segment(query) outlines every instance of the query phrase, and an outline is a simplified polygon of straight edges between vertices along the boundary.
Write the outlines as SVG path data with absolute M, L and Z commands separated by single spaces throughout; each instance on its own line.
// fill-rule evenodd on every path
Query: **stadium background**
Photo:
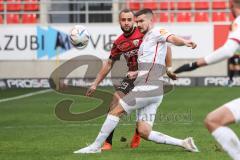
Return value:
M 155 25 L 166 27 L 169 31 L 186 38 L 192 39 L 197 42 L 198 47 L 195 51 L 188 48 L 173 47 L 173 69 L 182 64 L 211 53 L 225 42 L 233 17 L 229 11 L 229 0 L 138 0 L 98 0 L 94 1 L 84 0 L 0 0 L 0 129 L 0 159 L 79 159 L 79 156 L 72 155 L 72 151 L 91 142 L 95 137 L 102 122 L 103 118 L 87 122 L 76 123 L 59 121 L 53 113 L 55 104 L 64 98 L 71 98 L 80 103 L 80 107 L 75 105 L 72 111 L 77 112 L 87 110 L 97 104 L 97 101 L 64 95 L 49 91 L 34 95 L 31 94 L 49 86 L 48 78 L 55 69 L 68 60 L 76 56 L 91 55 L 106 60 L 109 54 L 111 43 L 121 32 L 118 22 L 118 12 L 125 7 L 136 10 L 146 7 L 153 9 L 156 14 Z M 205 115 L 216 107 L 230 100 L 239 96 L 239 87 L 230 88 L 224 87 L 227 83 L 227 61 L 199 69 L 197 71 L 181 74 L 179 79 L 175 83 L 178 87 L 167 96 L 161 107 L 161 111 L 166 117 L 170 115 L 173 119 L 160 119 L 155 127 L 160 130 L 176 137 L 194 136 L 202 153 L 194 155 L 183 151 L 174 147 L 162 146 L 158 149 L 156 145 L 145 141 L 140 148 L 132 151 L 126 147 L 127 143 L 119 142 L 119 138 L 123 136 L 129 140 L 134 128 L 134 118 L 124 120 L 116 133 L 114 141 L 115 147 L 112 152 L 106 153 L 100 156 L 83 156 L 82 159 L 154 159 L 158 158 L 169 159 L 229 159 L 225 153 L 215 143 L 202 124 Z M 70 30 L 75 24 L 81 24 L 87 27 L 91 35 L 90 43 L 85 49 L 79 50 L 71 46 L 67 37 Z M 67 83 L 75 85 L 89 85 L 83 78 L 87 67 L 83 66 L 73 71 L 68 77 Z M 187 114 L 187 119 L 176 120 L 171 116 Z M 95 65 L 95 61 L 91 59 L 82 59 L 88 64 Z M 108 77 L 101 85 L 108 86 L 112 84 Z M 240 86 L 240 79 L 235 77 L 235 86 Z M 88 79 L 92 79 L 96 76 L 90 73 Z M 111 91 L 111 88 L 102 88 Z M 215 87 L 202 87 L 204 86 L 217 86 Z M 120 63 L 125 64 L 124 59 Z
M 0 28 L 1 38 L 0 45 L 1 49 L 0 60 L 0 71 L 1 84 L 9 88 L 19 86 L 18 83 L 24 84 L 25 83 L 30 84 L 37 83 L 37 80 L 31 78 L 48 78 L 53 71 L 58 65 L 71 58 L 80 55 L 93 55 L 105 60 L 108 56 L 112 41 L 121 33 L 118 23 L 118 12 L 123 8 L 127 7 L 135 10 L 146 7 L 153 9 L 156 14 L 155 20 L 157 26 L 162 26 L 166 28 L 171 32 L 183 37 L 194 40 L 198 45 L 197 50 L 192 50 L 182 47 L 173 47 L 173 69 L 184 63 L 209 54 L 220 46 L 225 42 L 232 18 L 229 8 L 229 2 L 217 0 L 211 1 L 193 1 L 189 0 L 177 1 L 156 1 L 152 0 L 142 1 L 133 0 L 125 1 L 83 1 L 67 1 L 9 0 L 4 1 L 0 1 Z M 181 75 L 184 79 L 181 78 L 175 83 L 181 85 L 223 85 L 227 83 L 227 63 L 226 61 L 189 73 L 185 73 Z M 81 23 L 87 27 L 91 35 L 90 44 L 84 50 L 77 50 L 70 45 L 67 35 L 73 25 Z M 80 68 L 71 73 L 70 77 L 81 78 L 86 68 Z M 240 85 L 239 79 L 235 78 L 236 85 Z M 20 78 L 26 81 L 15 81 Z M 188 77 L 202 77 L 199 79 Z M 93 64 L 92 60 L 86 60 Z M 40 83 L 38 86 L 45 86 Z M 63 38 L 63 43 L 59 43 Z M 220 34 L 222 36 L 215 36 Z

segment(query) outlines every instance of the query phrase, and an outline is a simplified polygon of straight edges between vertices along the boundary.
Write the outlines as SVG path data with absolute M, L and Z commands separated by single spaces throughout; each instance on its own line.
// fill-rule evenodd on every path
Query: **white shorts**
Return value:
M 137 121 L 145 121 L 151 125 L 152 126 L 154 122 L 158 106 L 161 104 L 163 98 L 163 94 L 161 94 L 162 85 L 157 86 L 155 85 L 151 85 L 147 84 L 149 85 L 143 85 L 135 86 L 134 89 L 121 99 L 119 101 L 120 104 L 123 108 L 127 114 L 129 114 L 133 111 L 136 110 L 136 115 Z M 160 90 L 155 90 L 158 88 L 160 88 Z
M 236 98 L 238 99 L 235 99 L 223 105 L 226 107 L 231 111 L 236 121 L 236 122 L 240 122 L 240 98 Z
M 142 98 L 135 98 L 131 97 L 127 99 L 120 99 L 119 103 L 120 103 L 124 110 L 129 114 L 133 111 L 136 110 L 136 120 L 139 121 L 145 121 L 152 126 L 154 122 L 157 110 L 162 101 L 163 97 L 163 95 L 159 95 L 159 96 L 148 97 Z M 133 89 L 138 90 L 144 90 L 144 91 L 153 89 L 156 87 L 146 86 L 142 86 L 140 87 L 136 87 Z
M 163 98 L 163 96 L 156 96 L 158 97 L 154 97 L 140 98 L 136 98 L 136 103 L 134 105 L 130 105 L 122 99 L 121 98 L 119 102 L 127 114 L 129 114 L 133 111 L 135 110 L 139 110 L 147 107 L 152 108 L 156 108 L 152 106 L 159 106 Z M 150 109 L 145 109 L 148 110 L 150 111 Z
M 162 101 L 162 100 L 158 103 L 153 103 L 143 108 L 137 109 L 136 112 L 136 120 L 137 122 L 142 121 L 146 122 L 151 126 L 153 126 L 157 112 L 157 110 Z

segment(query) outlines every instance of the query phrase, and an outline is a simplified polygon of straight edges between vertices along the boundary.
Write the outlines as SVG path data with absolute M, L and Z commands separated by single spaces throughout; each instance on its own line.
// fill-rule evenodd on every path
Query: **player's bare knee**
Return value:
M 119 101 L 115 98 L 113 98 L 112 102 L 110 104 L 109 108 L 109 112 L 110 112 L 117 106 L 118 102 Z
M 118 101 L 120 98 L 119 94 L 116 92 L 115 92 L 113 97 L 113 101 Z
M 145 124 L 145 122 L 141 122 L 139 123 L 138 124 L 138 128 L 137 129 L 139 134 L 142 138 L 147 140 L 151 131 L 151 127 Z
M 113 108 L 114 109 L 110 111 L 109 114 L 119 117 L 121 117 L 125 112 L 123 108 L 119 105 L 117 105 L 117 106 Z
M 124 93 L 120 92 L 121 91 L 116 91 L 114 94 L 113 99 L 110 104 L 109 109 L 109 113 L 115 108 L 118 106 L 119 100 L 120 98 L 124 96 Z
M 113 98 L 117 100 L 115 101 L 120 101 L 118 100 L 125 96 L 125 94 L 124 93 L 120 91 L 116 91 L 114 94 L 114 97 Z
M 139 127 L 138 130 L 139 135 L 144 139 L 147 139 L 150 133 L 148 129 L 143 127 Z
M 217 128 L 217 126 L 218 128 L 220 124 L 219 124 L 217 119 L 210 113 L 206 116 L 206 117 L 204 121 L 205 127 L 211 132 Z

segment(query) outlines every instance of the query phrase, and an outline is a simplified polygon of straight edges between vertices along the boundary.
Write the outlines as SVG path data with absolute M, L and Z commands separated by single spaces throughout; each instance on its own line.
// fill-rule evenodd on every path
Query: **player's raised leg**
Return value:
M 153 131 L 152 129 L 153 123 L 154 125 L 155 118 L 159 104 L 160 103 L 152 103 L 152 104 L 146 107 L 139 109 L 138 112 L 137 117 L 138 115 L 138 130 L 141 137 L 146 140 L 152 141 L 158 144 L 166 144 L 173 145 L 177 146 L 182 147 L 187 150 L 193 152 L 198 152 L 198 150 L 192 138 L 191 137 L 184 139 L 184 140 L 173 137 L 157 131 Z
M 187 150 L 187 151 L 194 152 L 199 152 L 198 148 L 196 146 L 192 137 L 189 137 L 185 139 L 180 139 L 173 137 L 170 136 L 163 133 L 157 131 L 153 131 L 151 126 L 147 123 L 143 121 L 141 122 L 139 122 L 138 127 L 139 132 L 142 138 L 146 139 L 147 140 L 152 141 L 158 144 L 166 144 L 178 146 L 183 148 Z
M 234 123 L 240 120 L 240 98 L 238 98 L 224 105 L 208 114 L 205 120 L 205 126 L 216 140 L 230 156 L 231 157 L 235 160 L 240 160 L 240 143 L 239 139 L 232 129 L 226 126 L 233 123 Z

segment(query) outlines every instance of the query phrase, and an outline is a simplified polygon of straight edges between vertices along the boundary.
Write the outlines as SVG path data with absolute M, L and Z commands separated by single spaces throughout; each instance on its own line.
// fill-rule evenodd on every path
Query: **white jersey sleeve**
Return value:
M 210 54 L 205 57 L 204 56 L 205 61 L 208 65 L 217 63 L 224 60 L 229 58 L 232 57 L 239 47 L 239 43 L 235 40 L 231 39 L 228 39 L 223 46 L 214 51 L 214 52 Z
M 239 43 L 240 43 L 240 16 L 238 16 L 234 21 L 231 27 L 231 31 L 232 30 L 229 34 L 228 38 L 236 41 Z
M 173 34 L 169 33 L 167 29 L 162 28 L 158 29 L 157 28 L 153 30 L 155 36 L 155 40 L 158 42 L 166 42 L 168 37 Z
M 232 25 L 231 31 L 228 36 L 228 39 L 223 46 L 222 46 L 216 50 L 211 54 L 207 55 L 209 56 L 204 57 L 205 62 L 209 65 L 210 64 L 214 64 L 229 58 L 232 57 L 239 48 L 240 40 L 240 16 L 238 16 L 235 20 Z M 222 35 L 217 35 L 220 36 Z

